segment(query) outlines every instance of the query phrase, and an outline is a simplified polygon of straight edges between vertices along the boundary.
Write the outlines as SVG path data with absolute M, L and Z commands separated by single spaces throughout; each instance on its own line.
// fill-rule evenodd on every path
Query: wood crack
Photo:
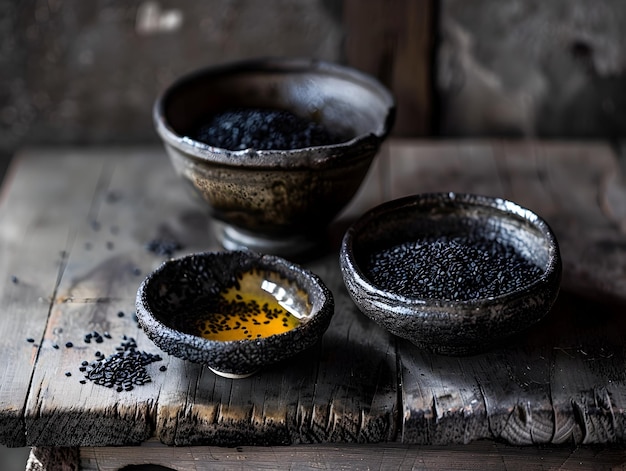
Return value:
M 55 304 L 55 301 L 62 278 L 67 265 L 68 255 L 73 244 L 75 233 L 71 232 L 67 235 L 65 250 L 62 251 L 54 287 L 48 307 L 45 325 L 39 345 L 29 380 L 29 385 L 25 395 L 22 411 L 26 411 L 28 402 L 34 387 L 33 381 L 42 350 L 41 345 L 48 329 L 53 308 Z M 40 402 L 41 385 L 38 386 L 34 402 L 38 408 L 38 414 L 40 417 L 41 400 Z M 22 413 L 22 425 L 26 435 L 28 432 L 26 421 L 26 414 Z

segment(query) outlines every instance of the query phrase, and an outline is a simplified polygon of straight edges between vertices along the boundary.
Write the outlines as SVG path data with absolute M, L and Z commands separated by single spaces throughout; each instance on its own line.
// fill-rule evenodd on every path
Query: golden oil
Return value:
M 257 271 L 250 271 L 242 274 L 238 280 L 237 284 L 221 292 L 211 312 L 207 312 L 197 323 L 199 334 L 206 339 L 224 341 L 251 339 L 261 338 L 286 332 L 299 326 L 310 310 L 306 295 L 300 290 L 274 275 Z

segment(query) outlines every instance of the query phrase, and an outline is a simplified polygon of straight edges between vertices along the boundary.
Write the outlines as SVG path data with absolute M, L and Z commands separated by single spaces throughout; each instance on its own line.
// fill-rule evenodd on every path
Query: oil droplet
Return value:
M 310 308 L 306 294 L 285 280 L 281 280 L 277 275 L 252 271 L 242 273 L 237 284 L 221 292 L 209 312 L 197 321 L 199 336 L 211 340 L 229 341 L 262 338 L 286 332 L 295 328 L 303 322 Z

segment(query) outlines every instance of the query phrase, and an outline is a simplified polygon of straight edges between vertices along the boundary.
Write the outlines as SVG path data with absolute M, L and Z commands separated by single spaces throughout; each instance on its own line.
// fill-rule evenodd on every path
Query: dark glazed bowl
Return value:
M 236 63 L 202 70 L 181 79 L 172 85 L 157 99 L 154 109 L 154 120 L 157 131 L 177 172 L 207 204 L 213 219 L 222 223 L 215 225 L 218 238 L 226 249 L 242 248 L 284 256 L 306 251 L 317 243 L 327 226 L 355 194 L 382 142 L 390 131 L 395 115 L 395 105 L 391 93 L 373 78 L 350 68 L 320 61 L 292 59 L 263 59 Z M 284 150 L 266 150 L 250 149 L 235 151 L 210 146 L 190 138 L 198 122 L 208 115 L 235 108 L 256 108 L 285 110 L 318 123 L 346 140 L 337 144 Z
M 362 312 L 397 336 L 407 339 L 419 347 L 437 353 L 453 355 L 467 355 L 481 352 L 536 323 L 548 313 L 558 294 L 562 268 L 557 240 L 547 223 L 534 213 L 507 200 L 467 194 L 439 193 L 410 196 L 383 204 L 366 213 L 348 229 L 342 242 L 340 261 L 343 279 L 352 298 Z M 481 286 L 479 279 L 498 279 L 499 273 L 488 269 L 489 265 L 475 264 L 476 277 L 464 281 L 460 278 L 457 288 L 465 292 L 451 289 L 456 282 L 443 283 L 454 269 L 463 274 L 479 250 L 495 251 L 499 247 L 508 247 L 506 257 L 501 258 L 504 268 L 515 266 L 508 274 L 508 283 L 500 292 L 490 285 Z M 381 254 L 403 254 L 387 267 Z M 476 241 L 456 252 L 456 240 Z M 433 245 L 419 245 L 429 239 Z M 518 267 L 533 266 L 528 271 Z
M 143 281 L 138 290 L 136 300 L 137 315 L 141 326 L 151 340 L 164 351 L 179 358 L 206 365 L 217 374 L 231 378 L 247 377 L 262 368 L 290 357 L 315 344 L 326 330 L 334 312 L 334 301 L 331 293 L 318 276 L 294 264 L 276 256 L 258 254 L 246 251 L 229 252 L 206 252 L 166 261 Z M 239 287 L 245 272 L 255 272 L 270 283 L 264 290 L 299 310 L 300 322 L 298 326 L 285 332 L 259 338 L 236 340 L 210 340 L 200 336 L 196 329 L 198 316 L 220 292 L 232 285 Z

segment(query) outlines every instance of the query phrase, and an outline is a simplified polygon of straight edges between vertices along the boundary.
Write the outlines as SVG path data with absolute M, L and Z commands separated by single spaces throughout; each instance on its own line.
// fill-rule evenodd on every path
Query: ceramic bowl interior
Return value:
M 143 281 L 137 293 L 136 308 L 140 324 L 150 339 L 165 352 L 183 359 L 204 364 L 220 375 L 233 378 L 247 377 L 262 368 L 294 355 L 316 343 L 326 330 L 334 311 L 333 295 L 315 274 L 279 257 L 243 251 L 231 252 L 206 252 L 166 261 Z
M 315 242 L 330 222 L 355 194 L 382 142 L 388 134 L 395 118 L 395 102 L 389 91 L 376 80 L 351 68 L 318 61 L 298 59 L 263 59 L 235 63 L 204 69 L 182 78 L 167 88 L 154 105 L 154 123 L 176 171 L 207 205 L 213 218 L 221 224 L 215 225 L 219 241 L 228 249 L 244 248 L 283 256 L 307 247 L 307 242 Z M 237 108 L 256 108 L 288 111 L 296 115 L 318 123 L 342 139 L 334 144 L 292 149 L 270 150 L 257 149 L 233 150 L 210 146 L 191 137 L 199 121 L 216 113 Z
M 405 338 L 422 348 L 438 353 L 460 355 L 476 353 L 485 350 L 534 324 L 547 314 L 558 294 L 561 276 L 561 260 L 557 240 L 547 223 L 534 213 L 510 201 L 470 194 L 438 193 L 417 195 L 389 202 L 370 210 L 349 228 L 342 242 L 340 259 L 343 278 L 351 296 L 362 312 L 398 336 Z

